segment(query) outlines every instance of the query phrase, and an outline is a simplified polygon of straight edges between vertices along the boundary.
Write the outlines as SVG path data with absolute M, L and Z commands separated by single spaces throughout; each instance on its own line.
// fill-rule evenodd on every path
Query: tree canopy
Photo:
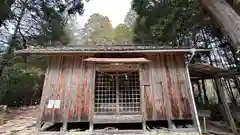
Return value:
M 136 14 L 134 11 L 130 10 L 126 16 L 125 18 L 125 22 L 122 24 L 120 24 L 115 28 L 114 29 L 109 18 L 98 13 L 92 14 L 82 29 L 79 29 L 73 34 L 72 39 L 73 43 L 70 44 L 79 45 L 109 45 L 120 44 L 124 44 L 129 43 L 127 44 L 132 44 L 133 32 L 133 27 L 135 23 Z
M 14 56 L 13 51 L 17 49 L 24 49 L 30 47 L 55 46 L 68 44 L 69 40 L 68 34 L 66 32 L 66 25 L 69 18 L 75 14 L 83 14 L 83 5 L 81 0 L 75 0 L 67 3 L 57 0 L 45 0 L 47 1 L 31 0 L 18 1 L 16 0 L 2 0 L 0 3 L 0 23 L 1 41 L 1 46 L 0 65 L 0 104 L 6 104 L 15 106 L 24 105 L 22 104 L 28 105 L 32 103 L 34 97 L 39 103 L 44 78 L 44 74 L 46 67 L 46 63 L 44 58 L 40 56 Z

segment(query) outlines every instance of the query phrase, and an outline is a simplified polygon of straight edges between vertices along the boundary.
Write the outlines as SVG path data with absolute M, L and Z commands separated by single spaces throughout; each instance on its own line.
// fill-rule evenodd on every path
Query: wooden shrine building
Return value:
M 179 132 L 183 135 L 199 135 L 201 131 L 197 115 L 196 107 L 193 96 L 188 68 L 185 57 L 186 53 L 191 55 L 192 48 L 169 48 L 150 46 L 79 46 L 75 47 L 69 46 L 64 47 L 44 48 L 28 49 L 16 51 L 17 54 L 26 55 L 45 55 L 48 59 L 49 65 L 45 75 L 45 79 L 37 124 L 38 133 L 46 134 L 51 131 L 40 131 L 45 123 L 53 123 L 55 127 L 58 127 L 58 131 L 52 132 L 52 134 L 78 132 L 89 134 L 97 132 L 98 133 L 102 132 L 109 133 L 112 131 L 119 132 L 146 134 L 153 132 L 168 134 L 175 132 Z M 205 49 L 193 49 L 196 51 L 210 51 Z M 45 130 L 51 130 L 50 128 Z

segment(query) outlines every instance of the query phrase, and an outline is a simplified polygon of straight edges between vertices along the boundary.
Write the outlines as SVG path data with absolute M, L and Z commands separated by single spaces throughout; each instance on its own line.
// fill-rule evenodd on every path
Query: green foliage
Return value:
M 39 102 L 41 94 L 44 77 L 44 73 L 47 67 L 45 58 L 42 56 L 37 56 L 33 55 L 33 56 L 24 57 L 20 56 L 14 56 L 12 59 L 8 61 L 7 66 L 4 70 L 2 75 L 0 79 L 0 104 L 4 104 L 12 106 L 30 105 L 33 101 L 35 101 Z
M 128 27 L 132 27 L 135 23 L 137 16 L 137 14 L 134 10 L 130 9 L 127 14 L 124 20 L 124 24 L 128 26 Z
M 0 3 L 0 26 L 6 22 L 6 26 L 11 24 L 11 28 L 14 28 L 13 34 L 9 36 L 7 43 L 9 43 L 9 47 L 0 58 L 0 104 L 5 104 L 14 106 L 25 105 L 29 105 L 33 98 L 40 98 L 44 77 L 44 72 L 47 66 L 43 57 L 37 56 L 14 56 L 12 52 L 16 49 L 24 49 L 30 46 L 44 46 L 65 45 L 69 43 L 69 38 L 67 33 L 65 27 L 69 18 L 70 17 L 66 15 L 71 15 L 76 13 L 83 14 L 83 5 L 81 0 L 73 0 L 66 4 L 59 0 L 25 0 L 27 1 L 2 0 Z M 11 18 L 11 21 L 7 21 Z
M 5 21 L 12 18 L 12 15 L 11 6 L 14 2 L 14 0 L 1 0 L 0 3 L 0 28 L 5 22 Z
M 1 78 L 0 83 L 0 104 L 6 104 L 12 106 L 18 106 L 22 105 L 28 101 L 29 104 L 29 102 L 34 94 L 34 93 L 38 91 L 41 92 L 41 86 L 43 82 L 43 78 L 42 77 L 43 73 L 44 72 L 39 69 L 31 68 L 27 67 L 27 65 L 18 63 L 19 64 L 16 64 L 12 67 L 6 68 Z
M 133 29 L 135 14 L 134 14 L 131 12 L 129 12 L 126 17 L 125 20 L 125 24 L 120 24 L 114 29 L 108 17 L 100 15 L 101 14 L 95 14 L 91 15 L 89 20 L 88 21 L 85 25 L 84 31 L 86 35 L 85 40 L 86 40 L 86 44 L 91 45 L 105 45 L 124 44 L 130 44 L 132 43 L 133 33 Z
M 189 31 L 196 25 L 196 21 L 199 17 L 199 13 L 201 12 L 200 7 L 198 2 L 193 0 L 189 1 L 181 0 L 162 1 L 158 1 L 152 0 L 153 1 L 140 0 L 134 0 L 132 6 L 133 8 L 138 14 L 139 15 L 136 21 L 136 23 L 134 31 L 136 35 L 135 39 L 133 40 L 136 42 L 144 42 L 149 41 L 155 43 L 159 43 L 161 42 L 169 44 L 174 44 L 175 40 L 175 38 L 183 35 L 189 34 Z
M 45 14 L 45 22 L 42 26 L 43 34 L 41 39 L 42 39 L 44 45 L 44 41 L 46 43 L 48 41 L 54 42 L 55 41 L 59 41 L 64 44 L 67 44 L 68 42 L 69 37 L 67 37 L 67 35 L 65 31 L 65 23 L 63 17 L 57 12 L 51 8 L 47 8 L 44 10 Z M 45 11 L 49 10 L 48 11 L 48 12 Z
M 114 30 L 114 40 L 119 44 L 133 44 L 132 39 L 133 41 L 134 33 L 133 29 L 135 24 L 135 20 L 137 17 L 137 16 L 136 12 L 131 9 L 130 10 L 127 14 L 124 20 L 124 24 L 119 24 Z
M 99 44 L 97 45 L 104 44 L 110 44 L 114 43 L 114 38 L 112 25 L 108 17 L 100 15 L 101 14 L 93 14 L 85 25 L 85 31 L 87 34 L 88 35 L 87 39 L 87 43 L 88 45 L 92 45 Z
M 133 33 L 132 28 L 127 26 L 126 24 L 121 24 L 117 26 L 114 30 L 114 40 L 119 44 L 130 44 L 132 43 Z
M 34 33 L 30 33 L 28 37 L 28 43 L 32 43 L 30 44 L 35 46 L 40 45 L 49 46 L 53 45 L 53 42 L 57 41 L 62 43 L 63 44 L 67 44 L 69 40 L 69 38 L 66 32 L 65 28 L 67 20 L 66 19 L 64 15 L 58 10 L 57 10 L 59 5 L 61 4 L 60 2 L 56 0 L 51 1 L 33 1 L 35 0 L 27 2 L 28 6 L 26 7 L 27 11 L 33 12 L 32 13 L 30 17 L 31 18 L 26 19 L 27 20 L 33 21 L 35 23 L 30 22 L 29 25 L 34 28 Z M 34 27 L 30 25 L 37 25 L 37 27 Z M 24 17 L 23 21 L 26 21 Z M 25 16 L 27 15 L 29 14 L 25 14 Z

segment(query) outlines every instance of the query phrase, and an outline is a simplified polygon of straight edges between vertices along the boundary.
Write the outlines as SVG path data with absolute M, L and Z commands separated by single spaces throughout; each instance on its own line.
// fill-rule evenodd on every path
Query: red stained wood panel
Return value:
M 58 88 L 58 81 L 61 69 L 60 67 L 62 59 L 62 57 L 60 57 L 52 56 L 50 59 L 51 62 L 50 63 L 48 74 L 47 76 L 46 87 L 45 86 L 43 90 L 42 101 L 43 105 L 44 103 L 43 110 L 43 115 L 42 117 L 43 121 L 55 121 L 59 122 L 63 120 L 64 119 L 59 118 L 58 112 L 61 108 L 58 109 L 50 108 L 47 107 L 50 100 L 59 100 L 60 98 Z
M 151 60 L 152 60 L 152 63 L 150 65 L 150 75 L 149 73 L 151 84 L 152 84 L 151 91 L 152 95 L 151 100 L 153 104 L 153 116 L 151 120 L 156 120 L 154 119 L 160 120 L 164 120 L 166 119 L 165 114 L 164 102 L 163 97 L 163 90 L 162 83 L 160 79 L 162 74 L 160 66 L 160 59 L 158 55 L 154 55 Z
M 149 71 L 149 66 L 148 64 L 144 64 L 143 66 L 142 64 L 142 67 L 140 71 L 140 82 L 141 80 L 140 84 L 142 85 L 141 87 L 142 89 L 140 90 L 144 91 L 142 96 L 144 97 L 144 103 L 145 101 L 144 106 L 145 104 L 144 110 L 145 108 L 144 113 L 146 113 L 145 118 L 148 119 L 153 119 L 154 113 L 154 111 L 153 92 L 150 86 L 149 81 L 150 78 L 149 73 L 150 69 Z M 142 104 L 143 106 L 143 103 Z
M 181 110 L 182 103 L 180 102 L 181 94 L 181 89 L 182 88 L 178 87 L 180 83 L 180 81 L 177 75 L 177 64 L 175 60 L 176 59 L 175 54 L 170 54 L 169 56 L 170 68 L 169 68 L 171 73 L 172 87 L 172 94 L 174 97 L 175 101 L 175 105 L 173 107 L 172 105 L 172 110 L 177 110 L 177 112 L 172 112 L 173 116 L 174 116 L 173 119 L 182 119 L 182 108 Z
M 87 66 L 85 62 L 84 61 L 84 57 L 82 56 L 77 56 L 72 60 L 73 66 L 73 68 L 71 78 L 72 78 L 71 85 L 71 90 L 68 94 L 68 97 L 71 97 L 65 102 L 69 102 L 66 104 L 70 107 L 64 112 L 66 113 L 67 111 L 67 121 L 76 122 L 85 121 L 89 121 L 89 113 L 88 109 L 92 106 L 88 103 L 90 102 L 90 94 L 91 89 L 89 89 L 88 79 L 89 80 L 91 80 L 92 79 L 87 68 Z
M 71 91 L 68 93 L 70 98 L 68 98 L 68 104 L 69 108 L 64 112 L 67 112 L 67 121 L 81 121 L 81 110 L 82 106 L 81 102 L 82 98 L 82 91 L 84 78 L 85 70 L 84 66 L 83 57 L 79 56 L 75 56 L 72 62 L 74 63 L 73 65 L 73 69 L 71 77 L 72 77 L 71 86 Z
M 163 79 L 164 79 L 163 77 L 164 71 L 162 69 L 163 64 L 162 66 L 161 61 L 162 63 L 160 55 L 157 55 L 156 57 L 156 61 L 155 68 L 158 72 L 158 74 L 155 73 L 155 78 L 154 78 L 156 82 L 155 85 L 157 89 L 155 90 L 155 94 L 154 94 L 156 98 L 155 99 L 155 106 L 157 111 L 156 111 L 157 113 L 157 117 L 155 117 L 159 120 L 165 120 L 166 118 L 166 108 L 164 96 L 164 92 Z
M 149 90 L 145 90 L 144 95 L 145 100 L 145 104 L 147 120 L 156 120 L 179 119 L 191 119 L 191 110 L 189 104 L 188 90 L 185 77 L 185 70 L 184 54 L 157 54 L 150 57 L 151 61 L 149 69 L 150 73 L 146 76 L 149 76 L 150 84 Z
M 81 89 L 83 82 L 84 77 L 81 75 L 85 73 L 83 66 L 83 58 L 81 57 L 75 57 L 73 63 L 74 61 L 72 76 L 71 88 L 71 92 L 67 94 L 69 94 L 71 98 L 72 99 L 68 99 L 71 101 L 68 102 L 69 106 L 69 109 L 65 111 L 68 111 L 68 121 L 80 121 L 81 112 L 80 110 L 82 105 L 80 104 L 81 98 Z
M 43 114 L 41 118 L 42 121 L 48 121 L 63 122 L 63 120 L 72 122 L 89 121 L 89 109 L 91 106 L 90 101 L 90 97 L 91 85 L 93 78 L 93 67 L 88 67 L 84 61 L 84 56 L 51 56 L 51 63 L 49 66 L 49 70 L 46 76 L 46 85 L 44 86 L 43 93 L 42 103 L 44 104 L 43 110 Z M 47 103 L 48 105 L 49 100 L 60 100 L 60 108 L 47 108 Z
M 95 83 L 92 81 L 96 80 L 94 78 L 94 74 L 95 70 L 93 66 L 93 64 L 88 64 L 86 65 L 85 66 L 86 72 L 84 83 L 84 90 L 86 91 L 82 93 L 86 94 L 84 96 L 84 100 L 86 100 L 82 103 L 83 107 L 82 113 L 81 117 L 82 115 L 82 119 L 83 121 L 87 121 L 91 118 L 90 117 L 91 112 L 90 111 L 92 106 L 91 97 L 91 90 L 96 87 L 92 87 L 92 85 Z
M 166 66 L 165 57 L 169 57 L 166 55 L 162 54 L 159 56 L 160 66 L 159 64 L 161 73 L 160 75 L 161 77 L 160 76 L 161 80 L 160 78 L 162 89 L 163 95 L 163 99 L 165 110 L 166 117 L 164 118 L 168 119 L 172 119 L 172 110 L 171 108 L 172 104 L 170 103 L 168 91 L 168 81 L 166 77 L 166 74 L 167 70 L 165 64 Z
M 67 78 L 63 75 L 66 75 L 65 71 L 66 72 L 68 71 L 68 67 L 67 65 L 68 60 L 64 59 L 64 57 L 57 57 L 57 61 L 56 66 L 57 67 L 54 71 L 53 76 L 55 76 L 55 79 L 53 78 L 55 81 L 56 82 L 53 88 L 54 89 L 54 93 L 55 97 L 51 98 L 51 100 L 60 100 L 60 108 L 54 108 L 52 109 L 53 113 L 53 121 L 62 122 L 63 122 L 64 102 L 64 96 L 63 92 L 66 88 L 62 85 L 67 81 L 63 78 Z M 65 64 L 66 62 L 67 64 Z
M 190 102 L 188 92 L 189 94 L 189 90 L 187 86 L 188 85 L 187 83 L 185 71 L 186 71 L 184 59 L 184 56 L 180 54 L 176 54 L 175 57 L 176 68 L 177 70 L 178 75 L 177 78 L 178 76 L 178 81 L 179 81 L 178 85 L 180 92 L 181 112 L 182 110 L 182 118 L 187 119 L 191 119 L 192 117 L 192 115 L 190 107 Z
M 51 121 L 60 122 L 64 121 L 73 122 L 80 122 L 89 121 L 91 118 L 92 105 L 91 94 L 94 87 L 94 77 L 95 69 L 94 64 L 88 64 L 84 62 L 85 56 L 51 56 L 48 70 L 46 74 L 41 103 L 41 112 L 40 119 L 44 121 Z M 152 62 L 143 64 L 140 73 L 141 88 L 144 88 L 143 96 L 144 102 L 143 112 L 145 113 L 144 118 L 146 120 L 156 120 L 179 119 L 191 119 L 191 114 L 190 103 L 187 84 L 186 80 L 184 58 L 183 54 L 155 54 L 148 57 Z M 60 108 L 47 108 L 48 100 L 61 100 Z
M 166 55 L 165 60 L 164 58 L 165 62 L 165 69 L 166 67 L 165 77 L 167 80 L 167 85 L 168 94 L 171 106 L 171 111 L 173 118 L 176 118 L 177 117 L 179 113 L 179 109 L 177 103 L 178 105 L 177 101 L 178 102 L 175 94 L 176 92 L 176 88 L 175 90 L 173 85 L 174 85 L 173 73 L 172 69 L 173 70 L 171 63 L 170 55 Z

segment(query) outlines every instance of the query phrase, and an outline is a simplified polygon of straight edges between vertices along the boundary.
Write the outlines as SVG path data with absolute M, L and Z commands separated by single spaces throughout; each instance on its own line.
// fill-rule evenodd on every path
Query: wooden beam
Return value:
M 186 75 L 186 78 L 189 90 L 188 94 L 190 99 L 190 104 L 191 108 L 194 121 L 194 124 L 197 128 L 200 134 L 202 132 L 201 130 L 200 123 L 198 117 L 197 108 L 196 110 L 196 105 L 193 92 L 191 81 L 188 67 L 188 64 L 185 65 L 186 69 L 185 67 L 186 73 L 185 71 Z
M 228 119 L 233 132 L 235 135 L 238 135 L 237 129 L 232 115 L 228 105 L 226 101 L 225 93 L 223 88 L 222 87 L 221 83 L 220 78 L 216 78 L 218 79 L 215 79 L 216 86 L 219 90 L 220 98 L 222 102 L 224 108 L 226 112 L 227 117 Z
M 15 54 L 19 55 L 22 54 L 28 54 L 45 55 L 52 55 L 56 54 L 59 55 L 70 54 L 74 55 L 79 54 L 95 54 L 100 53 L 105 54 L 116 53 L 120 54 L 118 53 L 187 53 L 191 52 L 192 49 L 188 48 L 178 48 L 160 49 L 137 49 L 121 50 L 117 50 L 109 49 L 111 50 L 103 49 L 95 50 L 90 48 L 89 50 L 82 49 L 78 50 L 75 46 L 73 49 L 69 48 L 66 48 L 62 50 L 61 49 L 59 50 L 47 48 L 38 49 L 38 48 L 31 49 L 17 50 L 16 49 Z M 212 49 L 195 49 L 196 52 L 208 52 L 212 51 Z M 114 46 L 110 47 L 113 48 L 113 47 Z
M 143 115 L 141 114 L 124 115 L 115 114 L 117 115 L 94 115 L 93 118 L 93 123 L 96 124 L 100 124 L 115 123 L 141 123 L 142 121 Z

